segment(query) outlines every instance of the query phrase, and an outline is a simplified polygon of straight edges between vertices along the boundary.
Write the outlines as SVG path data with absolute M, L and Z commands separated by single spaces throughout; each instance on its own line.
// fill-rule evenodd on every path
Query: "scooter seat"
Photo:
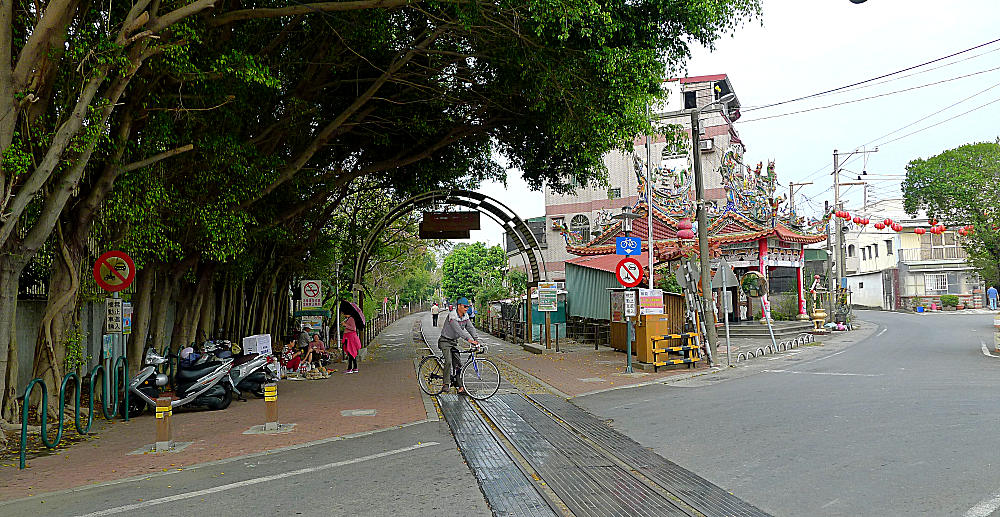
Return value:
M 259 355 L 256 353 L 248 354 L 236 357 L 234 360 L 233 366 L 235 367 L 251 361 Z
M 205 376 L 215 371 L 222 363 L 217 361 L 205 363 L 196 368 L 181 368 L 177 370 L 176 374 L 177 380 L 194 380 Z

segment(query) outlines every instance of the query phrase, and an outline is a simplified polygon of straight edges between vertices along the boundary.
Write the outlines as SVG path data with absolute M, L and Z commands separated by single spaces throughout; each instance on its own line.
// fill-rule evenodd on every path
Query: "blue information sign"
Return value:
M 641 239 L 637 237 L 616 237 L 616 254 L 629 256 L 632 255 L 641 255 Z

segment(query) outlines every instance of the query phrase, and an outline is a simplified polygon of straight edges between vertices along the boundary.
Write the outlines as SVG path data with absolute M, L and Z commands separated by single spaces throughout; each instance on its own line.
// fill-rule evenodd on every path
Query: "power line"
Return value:
M 883 146 L 897 141 L 921 132 L 970 113 L 977 110 L 1000 101 L 1000 97 L 971 109 L 925 127 L 893 139 L 879 143 L 879 146 Z
M 856 99 L 791 112 L 767 116 L 746 120 L 738 121 L 741 123 L 748 123 L 788 116 L 830 108 L 897 94 L 945 83 L 999 70 L 1000 66 L 993 68 L 959 76 L 907 88 Z
M 816 93 L 796 98 L 754 107 L 745 108 L 743 111 L 747 112 L 776 106 L 807 99 L 843 90 L 882 79 L 925 66 L 937 62 L 983 47 L 1000 42 L 1000 38 L 991 41 L 977 45 L 961 51 L 916 65 L 905 68 L 897 71 L 847 85 Z

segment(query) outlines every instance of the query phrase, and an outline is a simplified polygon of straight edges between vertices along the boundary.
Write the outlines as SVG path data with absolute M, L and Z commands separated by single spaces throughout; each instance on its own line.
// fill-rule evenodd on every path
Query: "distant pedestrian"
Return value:
M 344 353 L 347 359 L 348 363 L 346 374 L 357 373 L 358 369 L 357 357 L 361 347 L 360 339 L 357 333 L 357 326 L 353 317 L 342 312 L 342 316 L 346 318 L 343 322 L 342 326 L 344 333 L 342 341 Z
M 432 323 L 434 327 L 437 327 L 440 310 L 440 306 L 435 301 L 431 307 L 430 312 L 432 316 Z
M 304 352 L 309 348 L 309 344 L 311 340 L 310 327 L 305 325 L 303 325 L 299 334 L 297 338 L 297 347 Z
M 987 291 L 988 298 L 989 300 L 990 310 L 997 310 L 998 300 L 998 292 L 996 288 L 992 286 L 990 286 Z

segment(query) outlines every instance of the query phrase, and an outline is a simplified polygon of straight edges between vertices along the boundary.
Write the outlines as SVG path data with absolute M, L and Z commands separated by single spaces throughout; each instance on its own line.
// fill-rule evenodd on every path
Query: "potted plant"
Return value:
M 923 299 L 919 297 L 915 297 L 914 299 L 914 303 L 915 311 L 918 313 L 924 313 L 925 311 L 925 304 Z
M 951 311 L 955 310 L 959 302 L 959 299 L 957 295 L 952 295 L 941 295 L 941 301 L 943 308 L 947 311 Z

